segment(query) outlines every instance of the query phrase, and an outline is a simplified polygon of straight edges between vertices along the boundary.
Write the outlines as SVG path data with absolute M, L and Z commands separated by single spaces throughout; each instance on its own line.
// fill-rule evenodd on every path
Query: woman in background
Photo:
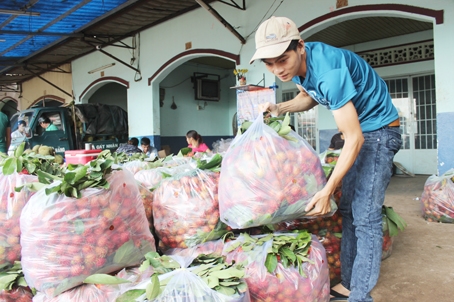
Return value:
M 192 149 L 192 152 L 209 152 L 211 151 L 208 147 L 203 141 L 202 136 L 199 134 L 194 130 L 191 130 L 187 132 L 186 137 L 188 145 L 188 147 Z

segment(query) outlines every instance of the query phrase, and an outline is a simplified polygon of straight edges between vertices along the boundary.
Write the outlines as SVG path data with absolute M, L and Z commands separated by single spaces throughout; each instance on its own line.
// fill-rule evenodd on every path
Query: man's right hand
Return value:
M 276 117 L 280 115 L 279 109 L 278 105 L 271 103 L 267 102 L 265 103 L 259 104 L 258 107 L 260 113 L 267 112 L 268 112 L 272 115 L 270 116 Z

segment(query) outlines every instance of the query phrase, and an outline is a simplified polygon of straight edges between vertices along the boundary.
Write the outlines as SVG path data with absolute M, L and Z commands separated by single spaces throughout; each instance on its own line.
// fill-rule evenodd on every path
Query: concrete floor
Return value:
M 408 225 L 406 230 L 400 233 L 394 240 L 392 253 L 390 257 L 382 262 L 380 278 L 377 285 L 372 293 L 375 302 L 449 302 L 454 301 L 454 224 L 427 222 L 422 218 L 420 198 L 428 175 L 417 175 L 413 177 L 401 175 L 392 176 L 386 195 L 385 205 L 393 207 L 396 212 L 404 218 Z

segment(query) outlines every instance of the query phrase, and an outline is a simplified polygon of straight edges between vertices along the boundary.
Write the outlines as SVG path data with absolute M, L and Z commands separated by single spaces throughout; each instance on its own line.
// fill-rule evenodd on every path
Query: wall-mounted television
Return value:
M 218 75 L 202 74 L 198 73 L 198 74 L 194 73 L 195 85 L 195 100 L 216 101 L 220 101 L 220 80 Z

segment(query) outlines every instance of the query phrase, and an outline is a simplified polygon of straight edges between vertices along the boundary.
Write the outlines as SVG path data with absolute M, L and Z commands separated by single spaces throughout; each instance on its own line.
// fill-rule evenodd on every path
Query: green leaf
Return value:
M 49 187 L 45 189 L 45 191 L 46 195 L 50 195 L 51 193 L 58 192 L 60 191 L 61 185 L 57 185 L 55 186 Z
M 151 279 L 151 283 L 147 286 L 146 291 L 146 295 L 147 299 L 151 301 L 158 297 L 158 296 L 160 292 L 160 282 L 157 274 L 156 273 L 152 275 Z
M 229 244 L 228 248 L 227 248 L 224 250 L 228 253 L 234 250 L 240 246 L 241 244 L 241 242 L 237 240 L 237 241 L 232 242 L 234 243 Z
M 244 271 L 242 270 L 240 270 L 234 267 L 231 267 L 225 270 L 215 271 L 210 274 L 220 279 L 226 279 L 234 277 L 241 278 L 244 276 Z
M 200 265 L 200 266 L 196 268 L 191 271 L 193 274 L 197 274 L 198 275 L 207 270 L 213 266 L 212 264 L 204 264 Z
M 14 153 L 14 155 L 17 159 L 19 157 L 23 154 L 25 147 L 25 142 L 22 142 L 16 149 Z
M 243 122 L 240 128 L 241 129 L 243 133 L 252 125 L 252 122 L 248 121 L 244 121 L 246 122 Z
M 140 273 L 141 272 L 144 272 L 149 266 L 150 268 L 150 264 L 149 261 L 143 261 L 139 268 Z
M 294 262 L 296 261 L 296 257 L 294 253 L 288 248 L 286 247 L 282 247 L 281 251 L 283 255 Z
M 131 281 L 114 276 L 113 276 L 106 274 L 95 274 L 88 276 L 83 282 L 83 283 L 96 284 L 118 284 L 131 283 Z
M 83 221 L 84 220 L 78 219 L 74 222 L 74 225 L 76 233 L 80 235 L 81 234 L 85 231 L 85 227 Z
M 35 172 L 36 168 L 36 164 L 32 163 L 34 162 L 29 162 L 25 161 L 24 164 L 24 166 L 30 174 L 33 174 Z
M 219 280 L 216 276 L 210 275 L 207 277 L 203 278 L 203 279 L 211 289 L 215 288 L 215 287 L 220 285 Z
M 1 276 L 0 279 L 0 290 L 11 290 L 12 286 L 13 286 L 14 282 L 19 275 L 20 274 L 7 274 L 9 275 Z
M 117 250 L 113 259 L 113 263 L 118 264 L 129 263 L 131 262 L 127 262 L 131 259 L 131 255 L 135 254 L 135 253 L 137 249 L 134 244 L 133 240 L 129 240 L 129 241 L 125 243 Z
M 215 290 L 225 295 L 230 296 L 234 295 L 236 293 L 235 290 L 229 287 L 222 286 L 219 286 L 215 287 Z
M 12 157 L 10 157 L 5 160 L 3 165 L 2 172 L 5 175 L 9 175 L 13 174 L 16 170 L 16 159 Z
M 389 231 L 389 235 L 392 237 L 397 235 L 398 233 L 398 228 L 397 226 L 392 220 L 388 219 L 387 220 Z
M 23 159 L 22 157 L 18 157 L 16 160 L 16 170 L 17 172 L 21 172 L 23 169 Z
M 268 272 L 273 274 L 277 266 L 278 261 L 277 260 L 277 256 L 274 254 L 267 254 L 267 257 L 265 263 L 265 267 L 266 267 Z
M 18 278 L 17 282 L 16 282 L 18 286 L 24 287 L 28 287 L 28 285 L 24 277 L 22 276 Z
M 337 238 L 341 239 L 342 237 L 342 233 L 333 233 L 333 235 Z
M 403 218 L 394 211 L 392 207 L 388 207 L 384 206 L 386 212 L 386 216 L 392 221 L 394 222 L 399 229 L 399 230 L 403 231 L 407 225 Z
M 247 284 L 245 282 L 241 282 L 237 287 L 238 291 L 241 293 L 245 293 L 248 289 Z
M 146 290 L 140 289 L 134 289 L 126 292 L 119 296 L 116 300 L 116 302 L 128 302 L 135 301 L 135 300 L 146 292 Z
M 288 258 L 287 258 L 283 255 L 281 254 L 283 253 L 278 253 L 281 255 L 281 259 L 282 265 L 286 268 L 290 267 L 289 266 L 289 262 Z
M 184 156 L 191 152 L 192 152 L 192 148 L 187 147 L 183 147 L 185 148 L 180 149 L 179 153 Z
M 223 286 L 235 286 L 240 284 L 242 282 L 238 281 L 225 281 L 218 283 Z

